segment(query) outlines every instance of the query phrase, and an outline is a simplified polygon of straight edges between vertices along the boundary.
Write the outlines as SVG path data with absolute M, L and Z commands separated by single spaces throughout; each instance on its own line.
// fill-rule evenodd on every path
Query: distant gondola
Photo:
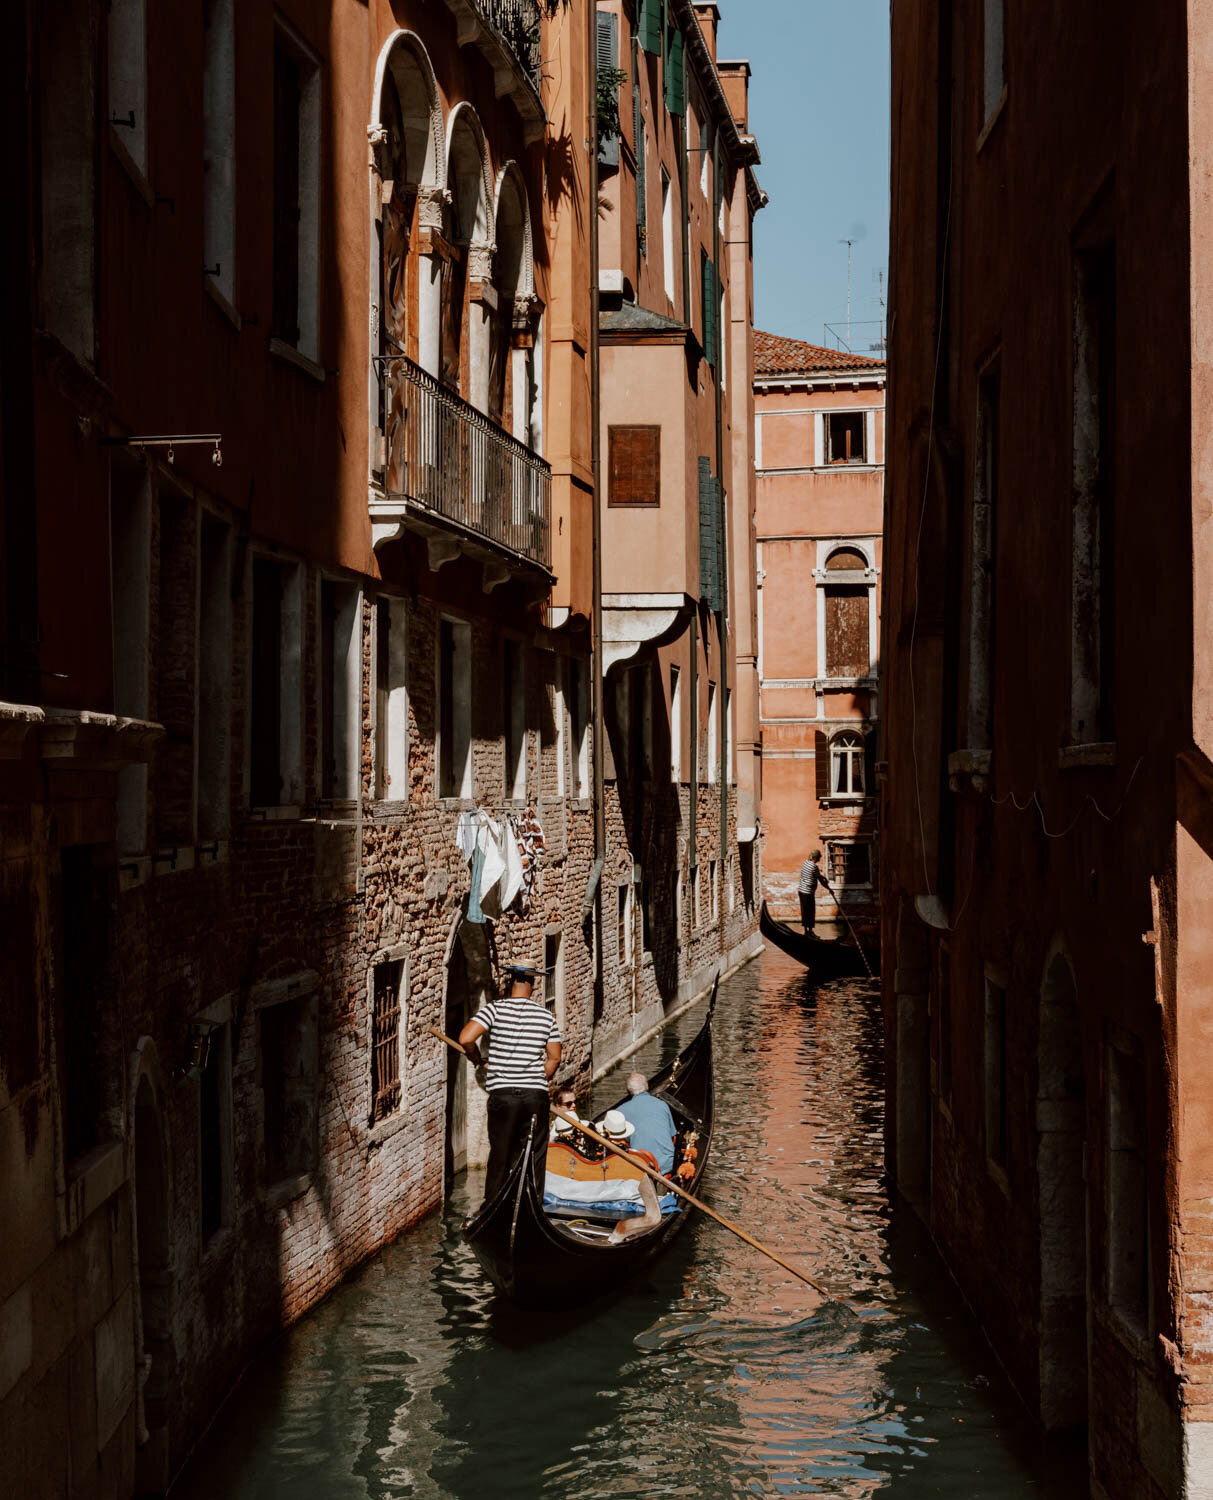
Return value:
M 869 967 L 872 974 L 879 973 L 879 952 L 874 948 L 860 948 L 854 941 L 843 938 L 825 939 L 772 918 L 765 901 L 760 910 L 760 931 L 766 939 L 806 967 L 815 981 L 821 982 L 850 977 L 868 977 Z
M 664 1248 L 686 1221 L 691 1211 L 685 1204 L 652 1229 L 615 1245 L 606 1244 L 605 1236 L 589 1238 L 561 1218 L 550 1216 L 543 1206 L 545 1163 L 542 1153 L 524 1150 L 496 1197 L 466 1221 L 462 1233 L 497 1289 L 518 1303 L 567 1306 L 614 1289 Z M 696 1133 L 695 1176 L 680 1184 L 692 1194 L 697 1193 L 709 1158 L 713 1121 L 713 1079 L 711 1022 L 719 980 L 718 974 L 710 999 L 708 1015 L 697 1036 L 671 1064 L 654 1077 L 649 1087 L 671 1107 L 681 1137 Z

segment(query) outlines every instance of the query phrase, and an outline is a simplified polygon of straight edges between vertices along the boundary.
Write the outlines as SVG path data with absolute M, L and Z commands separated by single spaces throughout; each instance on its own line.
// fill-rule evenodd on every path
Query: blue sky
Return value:
M 717 0 L 722 14 L 717 54 L 724 59 L 746 58 L 751 62 L 750 122 L 764 156 L 758 175 L 771 200 L 755 221 L 756 326 L 766 331 L 822 344 L 824 323 L 845 329 L 847 296 L 847 239 L 853 239 L 852 314 L 855 323 L 880 317 L 877 271 L 886 271 L 888 250 L 889 54 L 889 0 Z M 854 352 L 865 353 L 877 330 L 852 328 Z

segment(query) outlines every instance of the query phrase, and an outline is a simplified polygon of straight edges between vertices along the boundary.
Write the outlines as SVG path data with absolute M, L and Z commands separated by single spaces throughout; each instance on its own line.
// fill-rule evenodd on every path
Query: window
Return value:
M 720 339 L 719 308 L 720 304 L 719 282 L 715 266 L 705 251 L 701 251 L 701 325 L 704 356 L 709 366 L 715 371 L 719 363 Z
M 672 306 L 675 298 L 675 269 L 673 208 L 671 180 L 667 172 L 662 168 L 661 176 L 662 234 L 664 286 L 665 293 Z
M 250 797 L 252 806 L 297 805 L 303 800 L 302 775 L 300 676 L 300 584 L 298 567 L 257 555 L 252 562 L 252 616 L 249 713 L 250 731 Z
M 556 741 L 556 762 L 557 774 L 556 795 L 561 798 L 566 797 L 568 784 L 568 659 L 563 657 L 558 660 L 554 692 L 554 722 Z
M 403 598 L 380 596 L 376 603 L 376 670 L 375 675 L 376 711 L 376 799 L 405 802 L 409 792 L 408 760 L 409 740 L 407 682 L 407 604 Z
M 1114 738 L 1115 542 L 1116 335 L 1116 251 L 1110 242 L 1076 253 L 1073 420 L 1074 424 L 1072 555 L 1071 732 L 1073 743 L 1109 742 Z
M 204 0 L 203 15 L 204 37 L 203 101 L 204 105 L 204 195 L 203 200 L 204 272 L 229 303 L 235 304 L 235 59 L 234 16 L 235 0 Z
M 473 794 L 471 751 L 471 629 L 467 622 L 444 619 L 440 622 L 439 641 L 439 736 L 438 757 L 440 797 L 470 798 Z
M 318 297 L 320 158 L 320 69 L 314 58 L 280 26 L 276 33 L 274 47 L 273 311 L 272 336 L 315 360 L 318 355 Z
M 204 1249 L 220 1230 L 231 1222 L 232 1139 L 231 1132 L 231 1053 L 230 1026 L 224 1023 L 215 1026 L 208 1033 L 206 1061 L 199 1083 L 199 1161 L 200 1239 Z
M 864 411 L 854 412 L 829 412 L 824 415 L 825 441 L 825 461 L 827 465 L 848 464 L 861 464 L 866 462 L 866 419 Z
M 311 1171 L 315 1164 L 317 1140 L 317 1096 L 318 1038 L 316 997 L 312 994 L 266 1006 L 260 1011 L 260 1061 L 263 1102 L 265 1184 L 269 1186 Z
M 697 929 L 701 924 L 700 896 L 699 885 L 699 869 L 697 865 L 693 865 L 690 870 L 691 905 L 692 915 L 692 928 Z
M 642 256 L 647 256 L 647 143 L 640 84 L 639 47 L 634 50 L 632 87 L 634 135 L 636 210 L 637 241 L 638 253 Z
M 709 182 L 711 150 L 709 140 L 709 128 L 706 122 L 700 126 L 699 142 L 701 163 L 700 168 L 700 186 L 702 194 L 706 200 L 709 194 Z
M 199 840 L 212 842 L 228 835 L 230 822 L 231 648 L 232 622 L 231 591 L 231 527 L 213 516 L 203 514 L 200 531 L 200 586 L 197 742 L 197 827 Z
M 619 18 L 615 13 L 599 8 L 596 12 L 596 59 L 597 73 L 618 79 L 621 75 L 618 68 L 619 52 L 618 32 Z M 598 153 L 600 166 L 617 168 L 620 161 L 620 144 L 618 130 L 605 131 L 599 130 Z
M 631 883 L 625 883 L 617 886 L 617 958 L 621 967 L 629 967 L 632 962 L 633 928 L 632 909 L 633 894 Z
M 660 488 L 661 430 L 659 426 L 610 426 L 608 435 L 609 455 L 609 506 L 660 505 Z
M 320 622 L 321 760 L 320 795 L 325 802 L 357 800 L 360 753 L 361 697 L 361 600 L 357 587 L 325 578 L 320 584 Z
M 867 678 L 870 673 L 870 593 L 868 584 L 829 584 L 824 588 L 825 662 L 825 677 L 833 679 Z
M 731 914 L 735 908 L 735 871 L 734 856 L 731 852 L 727 859 L 725 867 L 725 873 L 727 897 L 727 911 Z
M 1127 1040 L 1121 1045 L 1108 1046 L 1107 1176 L 1107 1257 L 1108 1301 L 1136 1331 L 1146 1333 L 1149 1309 L 1148 1161 L 1147 1100 L 1145 1069 L 1138 1045 Z
M 735 780 L 734 745 L 733 694 L 729 688 L 725 693 L 724 711 L 725 715 L 726 749 L 725 764 L 726 778 L 730 783 Z
M 150 496 L 145 468 L 115 460 L 110 469 L 111 551 L 114 708 L 116 715 L 146 720 L 149 708 L 150 569 Z M 120 771 L 117 819 L 118 846 L 121 853 L 142 854 L 147 846 L 147 766 L 131 764 Z
M 404 960 L 392 960 L 376 964 L 373 971 L 372 1018 L 372 1036 L 371 1123 L 375 1124 L 397 1111 L 401 1101 L 401 1027 L 404 969 Z
M 155 844 L 160 849 L 194 842 L 193 792 L 195 769 L 194 725 L 195 721 L 195 661 L 197 614 L 196 587 L 196 522 L 192 506 L 176 492 L 164 488 L 160 495 L 159 515 L 155 692 L 155 719 L 166 727 L 165 740 L 159 748 L 152 771 L 152 798 Z
M 680 668 L 672 665 L 669 670 L 670 680 L 670 746 L 671 780 L 675 785 L 682 781 L 683 719 L 681 677 Z
M 108 58 L 109 118 L 112 129 L 140 171 L 147 175 L 146 65 L 146 29 L 145 0 L 110 0 L 108 24 Z
M 37 41 L 41 88 L 38 98 L 37 130 L 40 201 L 39 287 L 42 322 L 46 329 L 87 366 L 95 358 L 95 264 L 96 130 L 95 27 L 93 7 L 82 0 L 62 0 L 57 4 L 38 7 Z
M 713 859 L 709 861 L 709 885 L 710 919 L 713 924 L 719 920 L 719 908 L 718 861 Z
M 524 799 L 526 795 L 527 749 L 527 734 L 525 648 L 521 641 L 506 639 L 503 644 L 503 721 L 505 728 L 504 756 L 505 760 L 504 793 L 507 798 Z
M 559 929 L 547 929 L 544 938 L 544 978 L 543 999 L 547 1008 L 554 1018 L 563 1036 L 566 1022 L 566 998 L 562 934 Z
M 1005 0 L 984 0 L 983 15 L 983 59 L 982 124 L 987 124 L 1001 99 L 1006 82 L 1005 59 Z
M 859 732 L 843 731 L 834 735 L 830 741 L 830 794 L 834 796 L 861 796 L 865 794 L 865 758 L 864 737 Z
M 870 885 L 872 876 L 871 867 L 871 849 L 868 843 L 833 841 L 828 844 L 831 885 L 840 886 Z
M 985 1098 L 985 1133 L 987 1157 L 998 1166 L 1005 1167 L 1007 1160 L 1007 1002 L 1006 989 L 987 977 L 985 983 L 985 1035 L 984 1058 Z
M 589 725 L 587 673 L 581 661 L 569 661 L 569 705 L 571 722 L 573 795 L 581 800 L 590 795 L 589 755 Z
M 60 854 L 58 916 L 60 994 L 59 1031 L 56 1041 L 60 1103 L 63 1120 L 65 1163 L 86 1154 L 104 1138 L 106 1069 L 100 1065 L 108 990 L 111 904 L 116 901 L 102 849 L 85 845 L 64 847 Z
M 995 630 L 1000 402 L 1000 382 L 997 368 L 987 371 L 978 382 L 978 423 L 973 495 L 970 571 L 969 686 L 967 713 L 968 747 L 981 750 L 992 746 L 995 672 Z
M 709 783 L 715 783 L 717 779 L 718 763 L 718 744 L 717 683 L 709 681 L 707 699 L 707 734 L 706 779 Z

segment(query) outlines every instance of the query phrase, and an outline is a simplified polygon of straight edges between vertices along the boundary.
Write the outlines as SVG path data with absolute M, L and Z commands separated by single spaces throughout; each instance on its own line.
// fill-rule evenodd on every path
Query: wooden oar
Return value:
M 834 1300 L 815 1280 L 754 1238 L 737 1225 L 627 1151 L 600 1134 L 578 1118 L 558 1109 L 552 1109 L 555 1115 L 571 1124 L 580 1132 L 631 1164 L 660 1186 L 674 1193 L 713 1219 L 749 1245 L 807 1284 L 827 1300 Z M 466 1057 L 466 1049 L 432 1025 L 429 1032 Z

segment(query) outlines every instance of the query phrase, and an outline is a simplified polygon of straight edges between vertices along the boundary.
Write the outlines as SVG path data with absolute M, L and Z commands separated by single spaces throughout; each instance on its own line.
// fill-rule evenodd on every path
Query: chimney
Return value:
M 694 0 L 694 8 L 699 25 L 714 63 L 716 58 L 716 43 L 720 14 L 719 7 L 711 0 Z
M 748 114 L 748 91 L 751 68 L 747 60 L 723 61 L 716 63 L 727 102 L 740 133 L 744 135 L 749 133 Z

